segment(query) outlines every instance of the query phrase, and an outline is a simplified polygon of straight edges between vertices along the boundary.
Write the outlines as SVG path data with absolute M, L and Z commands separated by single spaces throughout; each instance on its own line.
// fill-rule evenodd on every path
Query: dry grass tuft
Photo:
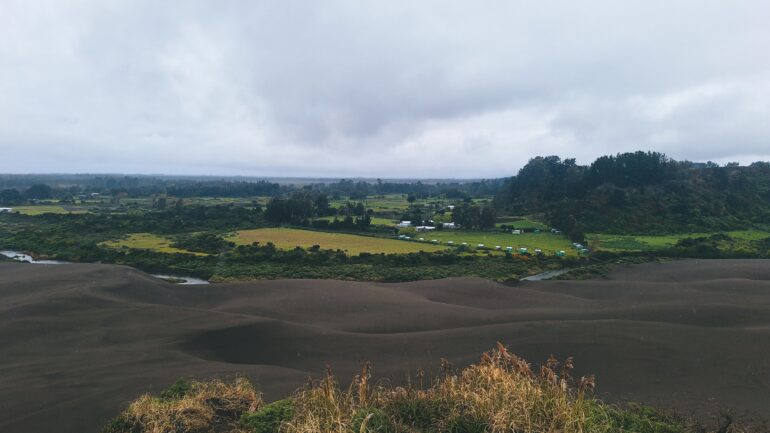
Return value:
M 607 423 L 595 421 L 596 405 L 587 396 L 594 387 L 593 378 L 587 377 L 574 384 L 570 374 L 573 367 L 573 359 L 567 359 L 559 370 L 557 361 L 552 358 L 535 374 L 528 362 L 509 353 L 501 343 L 495 350 L 484 354 L 481 362 L 454 375 L 447 360 L 442 360 L 442 375 L 427 389 L 408 387 L 371 387 L 370 382 L 370 368 L 367 363 L 347 391 L 342 391 L 331 374 L 299 391 L 294 398 L 297 409 L 296 417 L 283 425 L 282 433 L 350 432 L 413 432 L 420 431 L 475 432 L 560 433 L 609 432 Z
M 231 383 L 216 380 L 205 382 L 192 381 L 185 385 L 182 391 L 169 397 L 155 397 L 145 394 L 130 404 L 128 408 L 103 431 L 112 433 L 125 432 L 160 433 L 185 432 L 233 431 L 238 428 L 237 421 L 243 413 L 256 411 L 263 403 L 260 395 L 246 378 L 237 378 Z

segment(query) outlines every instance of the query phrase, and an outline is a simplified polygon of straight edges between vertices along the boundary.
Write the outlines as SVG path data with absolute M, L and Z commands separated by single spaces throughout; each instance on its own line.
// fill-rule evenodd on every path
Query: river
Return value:
M 35 260 L 32 256 L 17 251 L 7 250 L 0 251 L 0 255 L 7 257 L 20 262 L 26 262 L 34 264 L 62 265 L 67 264 L 71 264 L 71 262 L 52 260 Z M 209 284 L 208 281 L 192 277 L 180 276 L 175 276 L 159 274 L 153 274 L 154 277 L 182 285 Z
M 522 278 L 523 281 L 538 281 L 545 280 L 559 276 L 565 274 L 573 269 L 560 269 L 558 270 L 552 270 L 548 271 L 538 274 L 532 275 L 528 277 Z

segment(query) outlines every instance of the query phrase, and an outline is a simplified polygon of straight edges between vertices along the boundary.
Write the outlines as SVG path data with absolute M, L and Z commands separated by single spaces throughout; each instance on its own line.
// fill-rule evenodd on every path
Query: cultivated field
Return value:
M 569 255 L 576 255 L 576 251 L 572 247 L 570 242 L 566 237 L 545 232 L 541 233 L 526 233 L 515 235 L 505 232 L 474 231 L 464 230 L 443 230 L 431 232 L 419 232 L 415 235 L 415 239 L 424 238 L 426 243 L 436 239 L 443 245 L 448 245 L 449 241 L 453 241 L 453 245 L 458 246 L 465 242 L 470 247 L 475 247 L 479 244 L 483 244 L 487 248 L 494 248 L 499 245 L 504 249 L 509 246 L 517 250 L 522 247 L 528 248 L 530 253 L 539 248 L 546 254 L 553 254 L 557 251 L 563 250 Z
M 207 254 L 176 248 L 169 245 L 173 242 L 164 236 L 147 233 L 136 233 L 128 235 L 122 239 L 106 241 L 101 244 L 107 247 L 116 249 L 125 248 L 142 249 L 165 253 L 183 253 L 199 255 L 205 255 Z
M 248 245 L 254 242 L 266 243 L 271 242 L 280 248 L 291 249 L 298 246 L 308 248 L 318 244 L 322 249 L 342 250 L 354 255 L 364 252 L 375 253 L 406 253 L 424 251 L 439 251 L 446 247 L 426 244 L 365 236 L 361 236 L 342 233 L 334 233 L 285 228 L 264 228 L 239 231 L 228 239 L 240 245 Z
M 511 225 L 519 229 L 537 229 L 546 230 L 550 228 L 544 223 L 528 218 L 516 217 L 498 217 L 496 220 L 496 226 L 498 227 L 502 225 Z
M 707 237 L 717 233 L 688 233 L 656 236 L 642 235 L 637 236 L 633 235 L 621 235 L 595 233 L 585 235 L 589 245 L 595 247 L 593 249 L 617 252 L 628 251 L 654 251 L 668 248 L 673 246 L 680 240 L 690 237 L 694 238 L 699 237 Z M 730 231 L 724 233 L 734 238 L 742 240 L 758 240 L 770 237 L 770 232 L 759 230 L 742 230 L 740 231 Z
M 47 213 L 63 214 L 72 213 L 86 213 L 88 210 L 82 209 L 69 210 L 61 206 L 51 205 L 31 205 L 29 206 L 14 206 L 13 208 L 14 212 L 18 212 L 22 214 L 31 215 L 39 215 Z
M 394 227 L 396 223 L 391 219 L 379 217 L 371 217 L 371 226 L 381 226 Z M 318 220 L 322 220 L 333 221 L 335 217 L 333 216 L 327 216 L 325 217 L 315 218 Z M 339 221 L 345 218 L 340 216 L 341 217 L 337 217 Z

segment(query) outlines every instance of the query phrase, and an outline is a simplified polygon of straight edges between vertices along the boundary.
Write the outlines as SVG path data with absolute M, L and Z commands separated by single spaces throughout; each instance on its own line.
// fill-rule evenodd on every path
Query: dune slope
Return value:
M 164 388 L 180 376 L 203 377 L 245 374 L 258 384 L 268 399 L 281 397 L 330 365 L 340 377 L 352 376 L 362 360 L 373 361 L 375 375 L 401 380 L 416 369 L 435 370 L 442 356 L 458 366 L 469 364 L 499 341 L 529 360 L 543 360 L 552 353 L 559 357 L 575 356 L 578 373 L 597 373 L 599 396 L 609 400 L 631 399 L 677 409 L 687 415 L 706 417 L 718 408 L 729 408 L 748 416 L 770 417 L 770 263 L 759 260 L 692 261 L 637 265 L 614 271 L 607 280 L 525 282 L 512 287 L 472 278 L 390 284 L 305 280 L 286 280 L 200 286 L 174 286 L 130 268 L 104 265 L 46 265 L 0 264 L 0 431 L 94 431 L 139 393 Z

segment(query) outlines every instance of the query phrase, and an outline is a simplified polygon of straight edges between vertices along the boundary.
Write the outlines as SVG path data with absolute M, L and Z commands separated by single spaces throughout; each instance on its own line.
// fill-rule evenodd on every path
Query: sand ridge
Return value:
M 46 265 L 0 264 L 0 431 L 95 431 L 142 391 L 159 391 L 181 376 L 204 377 L 244 374 L 252 378 L 269 399 L 283 396 L 329 365 L 343 378 L 351 377 L 361 361 L 372 360 L 376 375 L 400 380 L 418 368 L 434 370 L 443 356 L 459 367 L 475 361 L 499 340 L 532 362 L 541 362 L 550 354 L 576 357 L 577 373 L 597 373 L 600 396 L 607 399 L 633 399 L 675 408 L 687 414 L 706 416 L 718 407 L 770 419 L 770 262 L 758 260 L 691 260 L 617 268 L 607 280 L 522 282 L 514 287 L 472 277 L 396 284 L 314 280 L 282 280 L 196 286 L 175 286 L 128 267 L 104 265 Z

